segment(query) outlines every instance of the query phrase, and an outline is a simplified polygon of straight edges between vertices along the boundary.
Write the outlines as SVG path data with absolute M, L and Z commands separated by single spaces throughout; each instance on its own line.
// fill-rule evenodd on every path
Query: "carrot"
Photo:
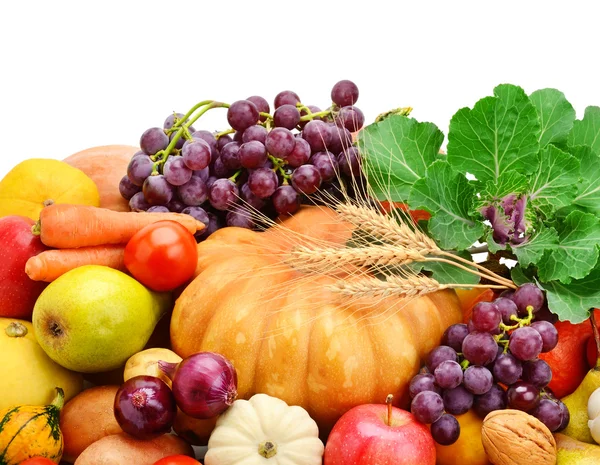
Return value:
M 124 263 L 124 245 L 103 245 L 99 246 L 84 247 L 75 249 L 62 249 L 48 250 L 29 258 L 26 263 L 25 271 L 29 278 L 35 281 L 41 281 L 52 282 L 60 276 L 69 271 L 75 268 L 86 265 L 101 265 L 124 271 L 126 270 Z
M 206 226 L 188 214 L 172 213 L 120 212 L 91 206 L 64 204 L 52 204 L 43 208 L 40 214 L 39 224 L 34 227 L 34 234 L 39 232 L 41 240 L 46 246 L 57 248 L 75 248 L 109 244 L 125 244 L 137 232 L 147 225 L 160 221 L 169 220 L 180 223 L 191 233 L 201 230 Z

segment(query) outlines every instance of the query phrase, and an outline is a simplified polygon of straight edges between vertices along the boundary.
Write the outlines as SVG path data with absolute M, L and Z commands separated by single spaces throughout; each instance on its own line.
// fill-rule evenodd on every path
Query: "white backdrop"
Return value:
M 107 0 L 90 2 L 48 1 L 0 2 L 0 120 L 1 134 L 0 177 L 21 160 L 33 157 L 63 158 L 87 147 L 110 144 L 137 144 L 142 130 L 159 125 L 172 110 L 185 111 L 198 101 L 211 98 L 229 102 L 255 94 L 263 95 L 271 102 L 276 93 L 287 88 L 296 91 L 305 103 L 328 107 L 331 86 L 339 79 L 352 79 L 360 88 L 359 106 L 370 123 L 379 112 L 401 106 L 413 106 L 416 119 L 435 122 L 445 133 L 453 112 L 490 93 L 496 84 L 507 82 L 523 86 L 527 92 L 553 86 L 565 92 L 581 118 L 585 105 L 600 105 L 600 37 L 597 32 L 600 9 L 594 2 L 502 1 L 312 1 L 147 1 Z M 226 124 L 224 109 L 215 112 L 195 127 L 219 130 Z

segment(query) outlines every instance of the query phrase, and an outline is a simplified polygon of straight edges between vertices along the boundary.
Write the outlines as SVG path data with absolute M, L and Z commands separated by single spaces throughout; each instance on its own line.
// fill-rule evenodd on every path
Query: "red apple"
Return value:
M 39 237 L 34 235 L 31 230 L 34 221 L 29 218 L 18 216 L 7 216 L 0 219 L 0 317 L 6 317 L 30 320 L 35 302 L 48 283 L 31 280 L 25 273 L 25 264 L 30 257 L 38 254 L 46 249 Z
M 415 417 L 409 412 L 392 406 L 390 395 L 385 405 L 381 404 L 373 404 L 361 405 L 353 408 L 343 415 L 334 426 L 327 440 L 324 455 L 324 465 L 435 465 L 436 459 L 436 451 L 434 441 L 427 426 L 417 421 Z

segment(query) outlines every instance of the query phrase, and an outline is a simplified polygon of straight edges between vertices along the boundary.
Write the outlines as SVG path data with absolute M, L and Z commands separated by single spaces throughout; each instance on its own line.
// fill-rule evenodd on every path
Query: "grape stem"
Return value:
M 464 359 L 460 364 L 463 370 L 465 370 L 470 364 L 470 362 L 466 359 Z
M 505 325 L 502 321 L 499 326 L 502 331 L 506 332 L 517 328 L 525 326 L 530 325 L 533 318 L 533 307 L 530 305 L 526 307 L 528 314 L 527 316 L 521 319 L 514 315 L 510 317 L 511 320 L 516 322 L 516 324 L 511 326 Z
M 242 169 L 240 169 L 234 173 L 229 179 L 231 181 L 235 183 L 237 179 L 240 175 L 242 173 Z
M 330 110 L 324 110 L 324 111 L 313 113 L 311 113 L 301 117 L 300 120 L 301 122 L 308 121 L 309 121 L 317 117 L 322 117 L 331 115 L 334 112 Z
M 221 137 L 225 135 L 234 133 L 237 131 L 234 129 L 229 129 L 217 133 L 216 132 L 215 137 L 217 140 Z

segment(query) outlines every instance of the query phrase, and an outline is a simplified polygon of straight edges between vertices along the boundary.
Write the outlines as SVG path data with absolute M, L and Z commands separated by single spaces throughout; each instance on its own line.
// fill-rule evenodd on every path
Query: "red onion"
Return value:
M 233 404 L 237 396 L 237 373 L 231 362 L 221 355 L 213 352 L 200 352 L 187 357 L 178 364 L 161 361 L 158 362 L 159 367 L 172 381 L 172 390 L 178 407 L 185 413 L 193 418 L 202 419 L 212 418 L 220 414 Z

